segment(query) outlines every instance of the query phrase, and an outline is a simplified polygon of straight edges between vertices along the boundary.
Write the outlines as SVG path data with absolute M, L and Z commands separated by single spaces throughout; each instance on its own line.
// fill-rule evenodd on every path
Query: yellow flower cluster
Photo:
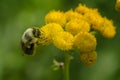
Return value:
M 53 44 L 54 45 L 61 50 L 66 51 L 73 49 L 75 47 L 80 50 L 81 54 L 80 57 L 82 62 L 83 62 L 88 65 L 90 65 L 96 61 L 97 55 L 95 49 L 96 51 L 96 47 L 97 43 L 95 35 L 92 34 L 93 31 L 98 32 L 103 35 L 103 37 L 109 38 L 113 38 L 114 37 L 116 33 L 115 28 L 112 21 L 107 19 L 106 17 L 102 17 L 98 11 L 97 9 L 89 8 L 84 5 L 80 4 L 79 5 L 75 10 L 72 10 L 72 9 L 65 12 L 57 11 L 50 11 L 45 17 L 45 22 L 46 24 L 39 29 L 40 31 L 40 36 L 39 43 L 43 45 Z
M 116 33 L 115 28 L 113 24 L 112 20 L 107 19 L 106 17 L 102 17 L 98 11 L 97 9 L 87 8 L 84 4 L 82 7 L 81 3 L 75 10 L 77 12 L 81 14 L 83 14 L 84 19 L 91 25 L 91 29 L 95 30 L 99 32 L 103 35 L 103 37 L 109 38 L 113 38 L 114 37 Z M 111 33 L 108 32 L 111 31 Z

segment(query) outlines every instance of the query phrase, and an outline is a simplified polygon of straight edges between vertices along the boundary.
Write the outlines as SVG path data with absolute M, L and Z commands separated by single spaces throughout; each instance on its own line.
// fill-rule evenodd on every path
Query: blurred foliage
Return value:
M 62 71 L 53 71 L 51 67 L 53 59 L 55 58 L 61 61 L 63 61 L 63 53 L 57 49 L 53 46 L 41 46 L 37 49 L 36 54 L 35 56 L 22 56 L 23 53 L 21 49 L 20 43 L 21 37 L 25 29 L 29 27 L 38 26 L 40 26 L 44 25 L 44 18 L 47 13 L 51 10 L 60 10 L 65 11 L 72 8 L 74 9 L 79 3 L 83 3 L 87 5 L 88 7 L 97 8 L 101 14 L 102 15 L 107 17 L 108 18 L 113 20 L 115 25 L 117 29 L 117 33 L 115 38 L 113 39 L 107 39 L 103 38 L 99 35 L 97 35 L 98 43 L 97 47 L 98 57 L 97 62 L 93 65 L 89 67 L 84 66 L 79 59 L 79 54 L 75 54 L 74 56 L 74 60 L 72 60 L 70 70 L 71 80 L 120 80 L 120 63 L 119 65 L 120 60 L 119 55 L 120 57 L 120 51 L 119 47 L 120 43 L 120 12 L 115 11 L 115 0 L 0 0 L 0 38 L 1 36 L 0 43 L 0 80 L 63 80 Z

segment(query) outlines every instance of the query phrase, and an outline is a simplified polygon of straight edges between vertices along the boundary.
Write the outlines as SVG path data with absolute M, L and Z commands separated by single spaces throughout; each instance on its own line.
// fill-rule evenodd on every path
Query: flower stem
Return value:
M 69 77 L 69 71 L 70 61 L 70 57 L 71 57 L 69 53 L 65 53 L 65 60 L 64 65 L 65 63 L 64 68 L 64 80 L 70 80 Z

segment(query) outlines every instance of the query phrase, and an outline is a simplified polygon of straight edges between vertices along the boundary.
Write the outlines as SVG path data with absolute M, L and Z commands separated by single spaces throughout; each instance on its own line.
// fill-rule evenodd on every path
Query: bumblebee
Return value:
M 25 54 L 29 55 L 33 55 L 36 47 L 38 45 L 38 41 L 40 34 L 39 28 L 29 28 L 23 33 L 22 37 L 21 42 L 22 51 L 23 50 Z

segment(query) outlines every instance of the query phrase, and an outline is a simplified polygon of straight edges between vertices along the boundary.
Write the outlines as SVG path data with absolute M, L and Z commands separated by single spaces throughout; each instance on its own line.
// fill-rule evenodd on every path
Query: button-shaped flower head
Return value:
M 67 50 L 71 50 L 73 46 L 73 43 L 74 39 L 73 35 L 68 32 L 60 32 L 59 34 L 54 37 L 53 42 L 55 46 L 59 49 L 64 51 Z
M 80 56 L 81 61 L 86 65 L 88 66 L 93 64 L 93 62 L 94 64 L 97 58 L 97 54 L 96 51 L 92 51 L 92 52 L 81 53 Z
M 43 45 L 47 45 L 52 43 L 53 41 L 54 35 L 55 37 L 58 33 L 59 35 L 59 32 L 63 31 L 63 28 L 61 27 L 62 26 L 56 23 L 50 23 L 48 24 L 47 24 L 41 27 L 40 29 L 41 35 L 39 39 L 39 43 Z
M 103 21 L 102 26 L 101 24 L 100 32 L 104 37 L 109 38 L 113 38 L 114 37 L 116 33 L 116 29 L 115 26 L 114 26 L 112 21 L 107 19 L 108 18 L 104 18 Z
M 45 22 L 48 23 L 57 23 L 60 24 L 63 28 L 66 22 L 66 18 L 63 12 L 57 11 L 52 11 L 48 13 L 45 18 Z
M 95 36 L 90 33 L 86 32 L 81 32 L 75 36 L 74 45 L 79 49 L 80 49 L 81 52 L 87 52 L 94 51 L 96 48 L 96 43 L 97 45 Z

